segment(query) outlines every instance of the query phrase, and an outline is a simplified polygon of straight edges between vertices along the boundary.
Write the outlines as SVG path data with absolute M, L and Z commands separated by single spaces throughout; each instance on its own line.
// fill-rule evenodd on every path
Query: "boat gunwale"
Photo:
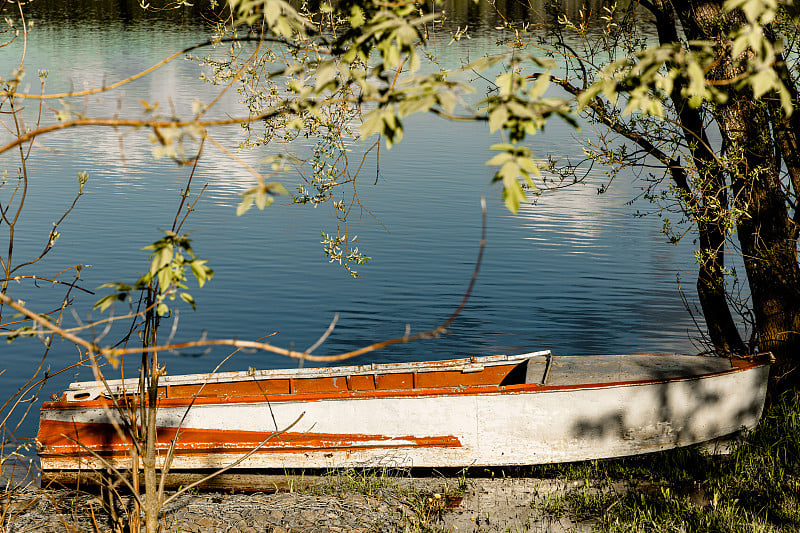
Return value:
M 447 360 L 389 363 L 343 366 L 283 369 L 188 374 L 182 375 L 164 375 L 159 378 L 159 386 L 175 386 L 184 385 L 230 383 L 263 379 L 306 379 L 361 375 L 390 374 L 406 372 L 434 372 L 446 370 L 478 371 L 487 366 L 499 366 L 514 362 L 520 362 L 536 357 L 553 357 L 549 349 L 541 351 L 510 355 L 476 356 Z M 87 381 L 71 383 L 67 391 L 72 392 L 100 388 L 117 388 L 116 392 L 122 392 L 123 385 L 125 393 L 138 390 L 138 377 L 125 380 Z
M 191 406 L 253 404 L 266 402 L 279 403 L 298 403 L 322 401 L 334 401 L 451 396 L 505 395 L 509 394 L 542 393 L 637 386 L 646 386 L 709 379 L 724 375 L 747 371 L 770 365 L 772 361 L 771 356 L 767 358 L 749 360 L 739 359 L 731 359 L 731 367 L 724 370 L 703 373 L 690 376 L 607 382 L 581 383 L 564 385 L 542 385 L 538 383 L 530 383 L 503 385 L 496 383 L 481 385 L 468 385 L 399 389 L 348 390 L 319 392 L 301 392 L 259 395 L 167 398 L 160 398 L 159 407 L 179 408 Z M 91 400 L 60 400 L 43 403 L 42 410 L 64 410 L 100 408 L 114 408 L 113 403 L 109 398 L 102 396 Z M 630 354 L 634 355 L 658 355 L 656 354 Z

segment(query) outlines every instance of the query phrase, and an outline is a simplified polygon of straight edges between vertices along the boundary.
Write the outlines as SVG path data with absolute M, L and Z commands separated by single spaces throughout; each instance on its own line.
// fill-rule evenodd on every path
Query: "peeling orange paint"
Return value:
M 458 437 L 450 435 L 436 436 L 399 436 L 348 434 L 331 434 L 307 432 L 285 432 L 269 440 L 259 449 L 259 453 L 311 449 L 316 451 L 349 449 L 411 447 L 461 447 Z M 40 455 L 83 455 L 88 448 L 98 453 L 122 453 L 130 450 L 130 439 L 120 439 L 110 424 L 42 421 L 37 438 Z M 202 429 L 181 429 L 176 447 L 176 453 L 209 453 L 242 451 L 246 452 L 255 448 L 272 433 L 266 432 Z M 177 432 L 176 428 L 158 428 L 157 447 L 166 451 Z M 82 446 L 77 445 L 75 441 L 80 442 Z

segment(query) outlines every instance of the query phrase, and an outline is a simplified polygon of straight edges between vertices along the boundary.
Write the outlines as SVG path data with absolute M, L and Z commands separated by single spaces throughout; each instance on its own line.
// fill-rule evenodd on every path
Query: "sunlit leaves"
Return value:
M 521 202 L 525 201 L 525 193 L 520 182 L 520 178 L 534 191 L 538 190 L 531 176 L 541 176 L 540 166 L 532 159 L 532 152 L 528 147 L 505 143 L 492 145 L 489 149 L 501 152 L 488 160 L 485 165 L 500 166 L 493 178 L 493 182 L 501 181 L 503 185 L 503 197 L 507 208 L 513 213 L 517 212 Z
M 508 98 L 514 93 L 515 85 L 515 77 L 513 71 L 508 71 L 496 77 L 495 84 L 497 87 L 499 96 L 503 98 Z
M 489 114 L 489 120 L 490 132 L 494 133 L 505 125 L 508 120 L 510 115 L 508 107 L 504 105 L 497 105 Z
M 320 63 L 316 69 L 315 78 L 315 90 L 318 94 L 327 89 L 335 89 L 336 86 L 335 79 L 336 81 L 337 69 L 335 61 L 326 61 Z
M 693 108 L 699 107 L 705 102 L 720 104 L 727 102 L 729 89 L 749 88 L 756 100 L 769 93 L 777 94 L 787 115 L 792 112 L 791 95 L 773 68 L 783 45 L 770 39 L 764 27 L 774 21 L 779 6 L 775 0 L 730 0 L 725 3 L 726 11 L 741 10 L 748 22 L 737 27 L 731 34 L 730 63 L 741 72 L 731 80 L 707 80 L 708 72 L 719 63 L 721 51 L 714 42 L 696 41 L 651 47 L 625 58 L 610 63 L 600 72 L 597 80 L 578 97 L 579 111 L 602 94 L 615 104 L 620 94 L 625 94 L 626 100 L 623 115 L 638 113 L 660 117 L 664 116 L 663 99 L 671 94 L 677 80 L 681 80 L 681 94 Z
M 748 86 L 752 89 L 754 98 L 758 98 L 773 91 L 779 95 L 782 107 L 788 116 L 792 111 L 791 95 L 773 68 L 778 54 L 783 52 L 783 43 L 770 38 L 765 28 L 775 20 L 779 9 L 778 0 L 726 0 L 725 5 L 726 11 L 742 10 L 747 22 L 731 34 L 733 42 L 731 49 L 731 57 L 745 59 L 744 66 L 748 75 L 740 82 L 740 86 Z
M 156 311 L 161 317 L 171 312 L 166 300 L 174 300 L 179 296 L 181 300 L 195 307 L 194 298 L 184 289 L 188 289 L 186 272 L 187 266 L 201 288 L 215 274 L 205 260 L 196 258 L 191 246 L 191 241 L 187 235 L 179 235 L 170 231 L 165 231 L 165 237 L 143 248 L 143 250 L 151 250 L 149 271 L 138 279 L 133 285 L 122 283 L 106 283 L 99 288 L 111 288 L 114 292 L 101 298 L 95 303 L 94 308 L 104 311 L 115 302 L 129 300 L 132 292 L 152 288 L 156 295 Z
M 324 252 L 330 262 L 337 262 L 345 268 L 352 276 L 357 277 L 357 271 L 350 266 L 351 264 L 360 265 L 368 263 L 371 258 L 360 252 L 358 247 L 353 245 L 357 240 L 358 236 L 349 237 L 345 235 L 340 235 L 332 236 L 322 231 L 322 243 L 324 247 Z
M 554 65 L 553 61 L 529 55 L 523 56 L 513 54 L 504 57 L 508 62 L 507 70 L 495 78 L 496 93 L 480 103 L 487 113 L 491 132 L 505 130 L 513 143 L 521 141 L 526 135 L 532 135 L 544 128 L 548 118 L 555 114 L 574 124 L 567 100 L 559 97 L 544 97 L 551 84 L 550 70 Z M 490 60 L 475 62 L 468 67 L 475 69 L 487 68 L 499 62 L 500 58 L 496 57 Z
M 194 259 L 189 262 L 191 270 L 197 281 L 200 288 L 204 286 L 207 281 L 213 277 L 213 270 L 206 266 L 208 260 Z
M 396 69 L 404 62 L 411 73 L 418 69 L 420 61 L 415 48 L 423 39 L 419 28 L 434 19 L 434 15 L 417 16 L 416 7 L 411 4 L 404 5 L 400 4 L 392 7 L 374 2 L 364 2 L 360 5 L 351 7 L 349 20 L 350 30 L 342 33 L 333 43 L 334 49 L 341 51 L 340 57 L 343 62 L 349 64 L 356 62 L 369 64 L 373 51 L 377 51 L 380 56 L 379 63 L 373 67 L 379 71 Z
M 260 211 L 273 204 L 276 195 L 288 195 L 288 192 L 281 183 L 273 182 L 251 188 L 240 195 L 241 200 L 237 207 L 236 213 L 238 217 L 246 213 L 254 204 Z
M 94 304 L 94 308 L 103 312 L 113 304 L 118 301 L 125 301 L 131 292 L 135 290 L 134 286 L 122 283 L 105 283 L 99 287 L 99 289 L 112 288 L 115 292 L 101 298 Z
M 195 124 L 189 124 L 184 126 L 153 127 L 149 136 L 151 144 L 153 144 L 152 154 L 155 159 L 159 159 L 164 157 L 168 157 L 180 164 L 185 163 L 185 156 L 184 143 L 200 139 L 205 133 L 205 129 Z
M 380 134 L 384 137 L 387 147 L 390 148 L 393 144 L 402 140 L 403 132 L 402 124 L 398 117 L 394 108 L 377 108 L 366 115 L 360 129 L 362 138 L 366 138 L 376 133 Z
M 315 48 L 317 58 L 288 66 L 284 73 L 291 71 L 289 87 L 295 99 L 290 108 L 299 118 L 321 112 L 326 97 L 346 86 L 359 89 L 359 105 L 368 104 L 359 129 L 362 138 L 379 135 L 389 148 L 404 138 L 404 119 L 412 114 L 432 111 L 450 116 L 459 101 L 457 91 L 462 89 L 440 74 L 415 75 L 424 41 L 423 26 L 435 16 L 421 13 L 416 4 L 369 1 L 344 1 L 333 8 L 343 25 L 339 26 L 327 49 Z M 622 108 L 622 115 L 666 116 L 665 102 L 678 90 L 691 107 L 701 107 L 705 102 L 724 103 L 729 89 L 717 80 L 706 79 L 718 58 L 718 45 L 710 42 L 692 42 L 650 47 L 609 63 L 576 98 L 579 111 L 601 99 Z M 513 54 L 482 57 L 465 68 L 482 72 L 502 64 L 503 70 L 494 77 L 495 90 L 466 115 L 487 120 L 490 132 L 499 133 L 516 151 L 528 137 L 541 131 L 553 114 L 575 125 L 570 101 L 551 93 L 553 61 L 538 59 L 515 50 Z M 733 50 L 747 70 L 737 86 L 749 85 L 755 98 L 774 92 L 781 95 L 786 109 L 790 108 L 787 97 L 770 63 L 779 47 L 764 36 L 763 25 L 774 20 L 777 1 L 729 0 L 726 9 L 741 9 L 751 28 L 732 36 Z M 539 171 L 534 159 L 504 150 L 508 159 L 493 157 L 491 165 L 499 167 L 494 179 L 502 181 L 508 208 L 516 210 L 523 198 L 521 182 L 526 184 Z M 231 7 L 243 19 L 255 21 L 260 15 L 274 33 L 287 39 L 300 35 L 296 28 L 292 35 L 278 27 L 282 19 L 306 25 L 285 1 L 279 0 L 232 0 Z M 237 212 L 244 213 L 254 205 L 262 209 L 273 201 L 273 195 L 261 185 L 244 193 Z M 614 7 L 604 10 L 605 31 L 617 31 Z M 307 123 L 293 120 L 287 129 L 306 127 Z M 309 192 L 301 198 L 317 197 Z
M 237 23 L 251 26 L 256 25 L 259 20 L 263 18 L 272 33 L 288 40 L 292 39 L 295 33 L 302 34 L 311 26 L 310 22 L 287 2 L 283 0 L 228 0 L 230 10 L 238 16 Z
M 72 109 L 73 107 L 70 103 L 63 100 L 59 101 L 62 106 L 62 108 L 55 111 L 56 120 L 60 122 L 64 122 L 69 120 L 73 118 L 73 113 Z
M 779 6 L 777 0 L 727 0 L 724 8 L 728 11 L 739 9 L 744 13 L 749 23 L 753 24 L 764 25 L 768 24 L 774 21 Z
M 279 195 L 288 196 L 288 192 L 284 186 L 278 182 L 267 182 L 259 175 L 257 185 L 240 194 L 241 200 L 237 207 L 236 215 L 240 216 L 246 213 L 254 204 L 260 211 L 271 205 L 274 201 L 275 197 Z M 265 162 L 271 162 L 272 170 L 276 173 L 284 172 L 286 163 L 298 164 L 299 160 L 290 156 L 278 155 L 266 158 Z
M 87 182 L 88 182 L 89 176 L 88 172 L 84 171 L 78 172 L 79 194 L 83 193 L 84 188 Z
M 350 11 L 349 22 L 352 28 L 358 28 L 364 25 L 365 20 L 364 12 L 359 5 L 352 5 Z

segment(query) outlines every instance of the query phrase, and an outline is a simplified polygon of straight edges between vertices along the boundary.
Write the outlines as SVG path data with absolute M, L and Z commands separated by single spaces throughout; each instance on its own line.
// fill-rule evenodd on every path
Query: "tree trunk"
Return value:
M 778 374 L 785 374 L 800 362 L 800 266 L 798 260 L 796 224 L 789 215 L 788 189 L 781 181 L 780 171 L 781 159 L 780 141 L 773 135 L 791 125 L 782 119 L 778 125 L 771 120 L 768 102 L 755 100 L 748 88 L 736 89 L 732 81 L 728 93 L 728 102 L 715 106 L 713 113 L 723 138 L 723 156 L 726 160 L 731 206 L 741 213 L 736 217 L 737 234 L 750 287 L 759 350 L 772 352 L 778 360 Z M 675 5 L 688 39 L 702 39 L 716 42 L 719 60 L 707 76 L 719 81 L 732 80 L 743 72 L 730 55 L 729 29 L 744 24 L 742 13 L 724 13 L 721 1 L 710 0 L 701 2 L 676 1 Z M 790 376 L 789 383 L 797 381 L 797 376 Z
M 699 110 L 690 106 L 686 97 L 682 92 L 687 84 L 679 79 L 670 95 L 686 144 L 690 149 L 692 166 L 706 185 L 694 189 L 686 176 L 687 170 L 670 167 L 673 180 L 681 191 L 690 216 L 694 218 L 698 228 L 700 254 L 697 284 L 697 292 L 710 339 L 717 353 L 724 356 L 746 355 L 747 351 L 729 307 L 725 282 L 725 250 L 727 234 L 722 222 L 713 211 L 728 208 L 728 197 L 725 185 L 725 174 L 719 166 Z M 680 43 L 675 17 L 671 5 L 663 0 L 654 0 L 643 3 L 656 18 L 656 24 L 660 45 Z

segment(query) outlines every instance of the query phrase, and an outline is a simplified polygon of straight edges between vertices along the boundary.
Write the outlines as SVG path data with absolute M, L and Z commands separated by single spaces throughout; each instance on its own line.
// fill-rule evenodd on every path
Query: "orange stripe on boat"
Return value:
M 272 438 L 260 448 L 259 452 L 280 452 L 305 449 L 318 450 L 412 447 L 434 448 L 439 447 L 461 447 L 461 443 L 457 437 L 451 435 L 433 436 L 399 436 L 348 434 L 331 434 L 307 432 L 286 432 Z M 53 421 L 42 421 L 37 438 L 40 448 L 40 454 L 86 455 L 86 447 L 98 453 L 127 452 L 130 448 L 130 441 L 128 437 L 121 439 L 110 424 L 80 423 Z M 246 452 L 255 448 L 272 433 L 267 432 L 181 428 L 175 452 L 185 453 Z M 176 434 L 175 428 L 158 428 L 157 447 L 165 451 Z

